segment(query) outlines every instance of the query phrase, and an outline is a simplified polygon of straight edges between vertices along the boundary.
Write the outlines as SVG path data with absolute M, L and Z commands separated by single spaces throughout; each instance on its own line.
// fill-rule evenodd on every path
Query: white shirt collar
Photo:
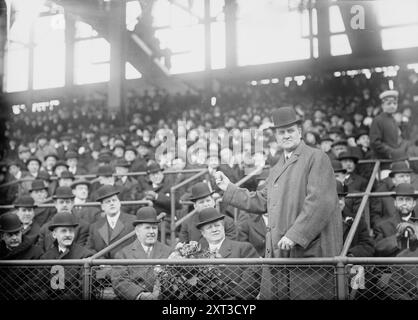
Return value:
M 412 213 L 412 211 L 408 216 L 402 217 L 401 216 L 401 220 L 405 221 L 409 221 L 410 217 L 411 219 Z
M 209 250 L 213 252 L 219 252 L 220 248 L 222 245 L 225 239 L 225 237 L 222 241 L 217 244 L 210 244 L 209 242 Z
M 289 158 L 292 156 L 293 151 L 291 152 L 286 152 L 284 149 L 284 155 L 286 160 L 286 157 Z
M 80 198 L 75 197 L 74 200 L 74 204 L 77 205 L 78 204 L 82 204 L 86 203 L 86 200 L 78 199 Z
M 146 246 L 141 243 L 142 248 L 143 248 L 145 253 L 147 253 L 149 249 L 150 247 L 152 252 L 153 246 Z
M 114 229 L 118 220 L 120 215 L 120 210 L 115 216 L 111 217 L 107 215 L 106 214 L 107 221 L 112 229 Z
M 268 226 L 268 214 L 263 214 L 262 217 L 264 221 L 266 226 Z
M 68 249 L 67 248 L 59 246 L 58 245 L 58 249 L 60 253 L 63 252 L 64 252 Z

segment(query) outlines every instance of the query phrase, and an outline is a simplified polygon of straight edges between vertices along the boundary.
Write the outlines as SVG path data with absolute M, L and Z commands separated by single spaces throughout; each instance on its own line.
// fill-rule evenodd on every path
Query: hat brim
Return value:
M 347 156 L 343 157 L 337 159 L 340 161 L 345 160 L 350 159 L 348 160 L 353 160 L 354 162 L 358 162 L 359 160 L 359 158 L 354 156 Z
M 291 121 L 287 123 L 282 124 L 275 126 L 277 125 L 274 125 L 268 128 L 271 129 L 275 129 L 287 127 L 297 124 L 301 124 L 302 122 L 302 120 L 300 119 L 292 121 Z
M 118 191 L 114 191 L 104 195 L 96 198 L 96 201 L 99 202 L 100 202 L 107 198 L 111 197 L 115 195 L 117 195 L 121 192 L 117 190 Z
M 222 220 L 226 217 L 224 216 L 218 216 L 220 217 L 216 217 L 209 219 L 208 219 L 197 224 L 196 225 L 197 228 L 199 229 L 203 226 L 210 223 L 215 222 L 219 220 Z
M 58 227 L 76 227 L 80 224 L 77 223 L 75 224 L 66 224 L 62 223 L 64 224 L 52 224 L 47 228 L 51 231 L 54 231 L 52 230 Z
M 347 170 L 345 169 L 339 169 L 335 170 L 334 168 L 334 173 L 338 173 L 342 172 L 343 173 L 347 173 Z
M 206 194 L 200 195 L 196 197 L 191 197 L 190 196 L 189 201 L 196 201 L 200 199 L 202 199 L 214 194 L 215 192 L 216 191 L 211 191 L 213 192 L 210 192 Z
M 74 199 L 75 197 L 75 195 L 69 196 L 71 195 L 65 196 L 61 196 L 53 195 L 53 197 L 51 197 L 55 200 L 56 199 Z
M 132 223 L 133 226 L 135 226 L 142 223 L 157 224 L 158 224 L 162 221 L 158 220 L 152 220 L 154 219 L 149 220 L 145 219 L 146 220 L 134 220 Z
M 32 205 L 24 205 L 16 204 L 15 203 L 14 208 L 37 208 L 38 206 L 36 204 Z
M 337 193 L 338 197 L 344 197 L 349 193 Z
M 401 170 L 391 171 L 389 174 L 389 175 L 391 178 L 394 174 L 399 173 L 411 173 L 414 171 L 411 169 L 404 169 L 406 170 Z
M 43 190 L 47 190 L 48 192 L 48 188 L 46 187 L 41 188 L 29 189 L 29 192 Z
M 400 196 L 407 197 L 418 198 L 418 194 L 416 193 L 396 193 L 394 194 L 393 194 L 390 196 L 394 198 Z
M 9 229 L 0 229 L 0 232 L 9 233 L 14 233 L 19 231 L 22 230 L 22 227 L 17 227 L 19 228 Z

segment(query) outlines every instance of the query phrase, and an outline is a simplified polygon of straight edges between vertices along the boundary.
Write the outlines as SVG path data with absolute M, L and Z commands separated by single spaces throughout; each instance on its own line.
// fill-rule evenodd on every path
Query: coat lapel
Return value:
M 124 225 L 122 221 L 120 216 L 119 219 L 118 219 L 114 229 L 111 235 L 111 237 L 110 241 L 111 241 L 117 237 L 123 230 L 124 229 Z
M 258 215 L 254 221 L 253 226 L 254 224 L 254 231 L 258 233 L 264 237 L 265 236 L 267 231 L 265 223 L 263 218 L 262 215 Z
M 305 145 L 303 141 L 301 141 L 299 145 L 293 152 L 289 160 L 285 163 L 284 158 L 284 151 L 281 155 L 277 164 L 274 168 L 273 173 L 273 183 L 275 183 L 288 167 L 298 160 L 298 158 Z
M 98 232 L 106 244 L 107 245 L 109 244 L 109 240 L 108 227 L 106 218 L 104 218 L 104 223 L 102 225 L 98 230 Z
M 232 245 L 229 240 L 225 238 L 225 239 L 222 244 L 220 248 L 219 253 L 222 257 L 222 258 L 226 258 L 229 257 L 232 251 Z
M 147 256 L 142 246 L 139 241 L 140 240 L 135 240 L 135 241 L 132 246 L 133 254 L 134 257 L 138 259 L 146 259 L 147 257 Z

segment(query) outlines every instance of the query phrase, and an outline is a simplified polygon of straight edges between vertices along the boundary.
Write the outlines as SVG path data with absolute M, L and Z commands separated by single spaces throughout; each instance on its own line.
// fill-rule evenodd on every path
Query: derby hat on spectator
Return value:
M 395 193 L 391 195 L 393 196 L 391 197 L 404 196 L 409 197 L 418 198 L 418 193 L 415 193 L 414 186 L 408 183 L 401 183 L 395 187 Z
M 31 161 L 35 161 L 38 162 L 39 166 L 43 165 L 42 164 L 40 159 L 35 156 L 31 155 L 33 156 L 31 156 L 27 159 L 26 164 L 27 166 Z
M 333 126 L 335 127 L 331 127 L 328 132 L 330 134 L 334 133 L 337 134 L 341 134 L 343 133 L 343 129 L 340 127 Z
M 95 200 L 99 202 L 101 202 L 105 199 L 113 196 L 114 195 L 118 195 L 120 192 L 116 187 L 108 185 L 104 185 L 97 190 L 97 196 Z
M 80 180 L 76 180 L 71 184 L 71 188 L 75 188 L 78 185 L 86 185 L 88 188 L 91 184 L 91 182 L 85 179 L 78 179 Z
M 155 209 L 152 207 L 147 206 L 149 207 L 143 207 L 139 209 L 138 210 L 136 214 L 137 219 L 132 222 L 133 226 L 135 226 L 138 224 L 142 223 L 146 223 L 155 224 L 160 223 L 160 221 L 157 217 L 157 213 Z
M 19 145 L 18 150 L 19 153 L 28 152 L 30 152 L 30 148 L 27 146 L 23 145 Z
M 55 214 L 51 221 L 50 225 L 48 227 L 49 230 L 52 231 L 56 228 L 59 227 L 77 227 L 78 225 L 76 218 L 73 214 L 64 212 L 60 212 Z
M 29 192 L 41 190 L 47 190 L 47 188 L 43 180 L 42 180 L 37 179 L 32 181 L 31 186 L 29 190 Z
M 126 160 L 123 158 L 119 159 L 118 159 L 115 164 L 115 167 L 123 167 L 128 168 L 130 167 L 130 163 Z
M 51 152 L 47 154 L 46 154 L 44 158 L 45 160 L 50 157 L 53 157 L 57 160 L 59 160 L 58 155 L 56 153 Z
M 125 152 L 128 151 L 133 151 L 136 155 L 138 153 L 135 147 L 131 146 L 127 146 L 125 150 Z
M 370 133 L 366 130 L 362 129 L 360 130 L 359 130 L 355 136 L 355 139 L 358 140 L 361 136 L 366 135 L 368 136 L 369 134 Z
M 58 187 L 56 190 L 55 194 L 53 195 L 53 199 L 71 199 L 75 198 L 75 195 L 73 193 L 71 188 L 66 186 L 62 186 L 64 187 Z
M 35 204 L 34 199 L 28 195 L 22 195 L 21 197 L 17 198 L 14 202 L 14 207 L 17 208 L 34 208 L 38 206 L 36 205 Z
M 334 147 L 338 145 L 343 145 L 348 146 L 348 144 L 347 140 L 341 139 L 343 140 L 340 140 L 333 142 L 331 146 Z
M 350 151 L 346 151 L 348 152 L 343 152 L 339 155 L 338 159 L 339 161 L 347 159 L 351 159 L 353 162 L 357 163 L 359 159 L 359 157 L 352 152 Z
M 393 97 L 398 98 L 399 94 L 399 92 L 395 90 L 387 90 L 383 92 L 379 95 L 380 100 L 381 99 L 382 100 L 389 97 Z
M 9 212 L 5 213 L 0 216 L 0 232 L 12 233 L 20 231 L 22 227 L 22 224 L 19 218 L 15 213 Z
M 70 179 L 75 180 L 75 178 L 73 174 L 74 173 L 72 173 L 68 171 L 63 171 L 61 174 L 60 178 L 63 179 Z
M 336 160 L 332 160 L 334 161 L 331 161 L 334 172 L 340 172 L 345 173 L 347 172 L 346 169 L 343 168 L 341 162 Z
M 410 173 L 414 171 L 410 168 L 408 161 L 396 161 L 391 164 L 390 169 L 391 171 L 389 175 L 391 177 L 393 177 L 394 174 L 399 173 Z
M 202 182 L 199 182 L 192 186 L 191 193 L 192 193 L 190 198 L 188 199 L 191 201 L 196 201 L 200 199 L 205 198 L 208 196 L 213 194 L 215 192 L 210 190 L 207 184 Z
M 99 167 L 96 175 L 97 177 L 101 176 L 108 177 L 112 176 L 114 172 L 113 167 L 109 165 L 104 165 Z
M 107 164 L 111 162 L 111 159 L 112 161 L 111 155 L 110 155 L 106 152 L 101 152 L 98 156 L 98 162 L 102 162 Z
M 65 157 L 67 160 L 70 159 L 78 159 L 79 157 L 78 153 L 72 150 L 70 150 L 66 152 Z
M 38 172 L 37 179 L 38 179 L 50 182 L 51 181 L 51 177 L 48 172 L 42 170 Z
M 161 168 L 158 164 L 154 162 L 150 164 L 147 167 L 147 172 L 148 174 L 155 173 L 163 170 Z
M 276 128 L 287 127 L 295 124 L 299 124 L 303 121 L 302 120 L 298 118 L 296 112 L 293 107 L 281 107 L 273 111 L 272 116 L 273 121 L 274 125 L 270 128 L 274 129 Z
M 122 142 L 117 142 L 116 144 L 115 142 L 114 149 L 117 148 L 121 148 L 125 150 L 125 144 Z
M 62 166 L 66 167 L 67 171 L 69 167 L 65 161 L 59 160 L 61 161 L 57 161 L 55 165 L 54 165 L 52 169 L 54 170 L 52 171 L 55 171 L 57 167 Z
M 19 168 L 21 168 L 21 167 L 20 163 L 16 160 L 11 160 L 7 162 L 7 168 L 10 168 L 11 166 L 15 166 Z
M 217 209 L 213 208 L 205 208 L 198 213 L 198 217 L 197 221 L 196 226 L 199 229 L 203 226 L 210 223 L 220 220 L 224 220 L 225 216 L 221 215 Z
M 332 142 L 334 141 L 330 136 L 326 135 L 324 136 L 320 139 L 320 142 L 328 141 Z

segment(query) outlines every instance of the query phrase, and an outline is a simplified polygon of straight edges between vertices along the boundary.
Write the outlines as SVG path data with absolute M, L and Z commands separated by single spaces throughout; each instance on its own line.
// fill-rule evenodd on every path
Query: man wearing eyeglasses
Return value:
M 134 215 L 127 214 L 121 211 L 121 204 L 118 197 L 119 189 L 110 185 L 104 185 L 97 190 L 97 194 L 96 201 L 100 201 L 104 217 L 98 219 L 95 223 L 90 226 L 89 235 L 87 243 L 87 248 L 96 252 L 98 252 L 124 236 L 134 230 L 132 223 L 135 219 Z M 132 237 L 131 239 L 114 248 L 101 258 L 114 258 L 114 256 L 118 251 L 132 242 L 135 239 Z
M 73 214 L 74 200 L 74 195 L 70 187 L 58 187 L 53 198 L 56 211 L 60 213 Z M 77 217 L 76 216 L 76 221 L 79 225 L 75 228 L 74 243 L 85 247 L 89 233 L 89 225 Z M 54 244 L 54 239 L 51 232 L 49 228 L 51 221 L 42 226 L 40 233 L 38 244 L 45 252 L 49 250 Z

